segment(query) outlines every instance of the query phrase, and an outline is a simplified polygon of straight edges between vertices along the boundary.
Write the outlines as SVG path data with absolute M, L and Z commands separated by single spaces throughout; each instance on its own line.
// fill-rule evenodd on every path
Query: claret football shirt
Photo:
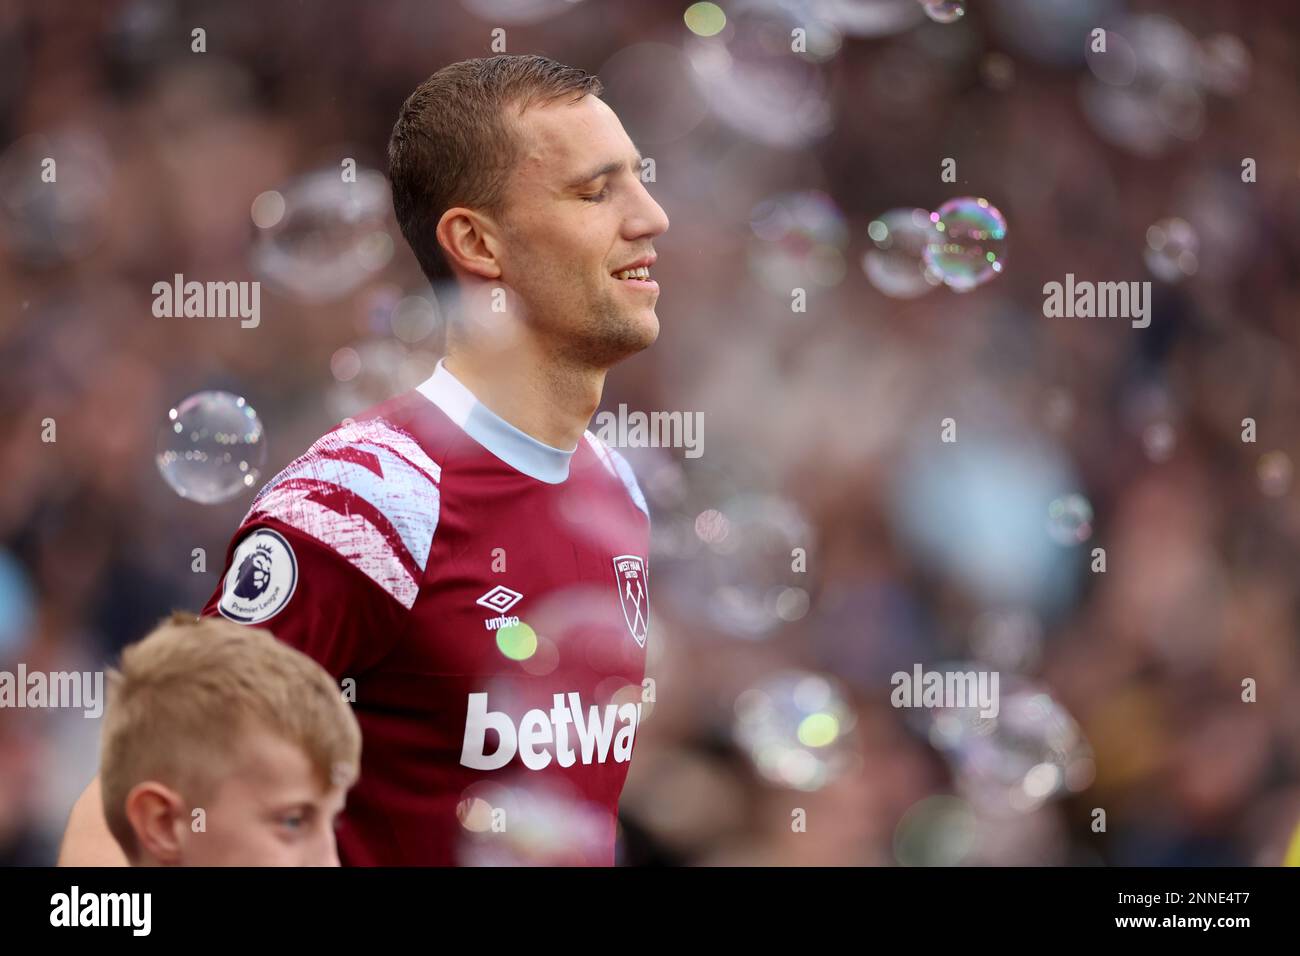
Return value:
M 440 363 L 427 382 L 328 432 L 261 489 L 228 547 L 223 578 L 203 612 L 262 627 L 317 660 L 339 681 L 363 731 L 362 771 L 341 819 L 338 850 L 346 865 L 442 865 L 503 862 L 613 864 L 617 806 L 640 721 L 649 610 L 649 516 L 645 501 L 627 462 L 588 431 L 572 451 L 550 447 L 521 432 L 486 407 Z

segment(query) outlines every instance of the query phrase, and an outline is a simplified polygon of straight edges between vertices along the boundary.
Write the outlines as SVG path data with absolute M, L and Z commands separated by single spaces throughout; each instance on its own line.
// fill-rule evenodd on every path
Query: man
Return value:
M 365 741 L 361 776 L 340 822 L 339 853 L 347 865 L 542 861 L 613 864 L 617 808 L 639 719 L 648 625 L 649 510 L 625 460 L 586 431 L 610 366 L 652 344 L 658 335 L 653 240 L 668 228 L 667 217 L 641 184 L 639 155 L 591 75 L 538 56 L 499 56 L 451 64 L 425 81 L 402 107 L 388 150 L 399 226 L 431 281 L 455 278 L 462 307 L 448 329 L 446 355 L 428 381 L 329 432 L 262 489 L 229 546 L 226 575 L 204 612 L 267 628 L 319 662 L 351 691 Z
M 338 866 L 334 824 L 359 770 L 361 735 L 356 719 L 330 677 L 318 664 L 261 629 L 177 612 L 141 641 L 124 649 L 119 669 L 110 673 L 100 772 L 103 812 L 108 828 L 128 860 L 135 866 Z

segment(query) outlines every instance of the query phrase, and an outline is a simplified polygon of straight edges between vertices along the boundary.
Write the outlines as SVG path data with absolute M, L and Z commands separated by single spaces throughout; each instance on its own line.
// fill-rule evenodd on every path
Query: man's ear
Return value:
M 443 213 L 436 230 L 437 238 L 451 264 L 472 275 L 488 280 L 500 279 L 502 270 L 499 258 L 503 245 L 499 237 L 499 223 L 478 211 L 460 207 L 454 207 Z
M 181 861 L 180 827 L 189 826 L 189 814 L 180 795 L 164 785 L 154 781 L 148 781 L 135 785 L 127 795 L 125 809 L 127 818 L 134 831 L 140 855 L 151 858 L 163 865 L 179 865 Z

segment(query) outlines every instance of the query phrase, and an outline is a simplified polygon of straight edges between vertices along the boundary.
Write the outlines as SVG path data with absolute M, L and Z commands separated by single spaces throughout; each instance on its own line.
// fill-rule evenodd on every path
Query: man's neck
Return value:
M 553 357 L 542 356 L 533 348 L 516 347 L 507 351 L 487 353 L 461 346 L 450 347 L 444 361 L 445 368 L 472 392 L 481 403 L 502 419 L 543 444 L 567 451 L 577 447 L 601 399 L 606 370 L 557 363 Z

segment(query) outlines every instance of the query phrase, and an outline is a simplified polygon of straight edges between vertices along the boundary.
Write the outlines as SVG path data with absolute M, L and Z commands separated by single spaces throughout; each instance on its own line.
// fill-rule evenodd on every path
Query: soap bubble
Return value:
M 552 19 L 563 14 L 578 5 L 582 0 L 460 0 L 464 7 L 477 18 L 487 23 L 530 24 Z
M 924 16 L 916 0 L 807 0 L 810 14 L 815 18 L 831 23 L 842 32 L 850 35 L 875 37 L 897 34 L 918 24 Z
M 1177 209 L 1195 235 L 1196 275 L 1212 282 L 1225 282 L 1235 277 L 1258 259 L 1260 248 L 1266 243 L 1264 223 L 1251 206 L 1240 201 L 1242 169 L 1202 170 L 1184 180 L 1170 199 L 1170 208 Z
M 250 208 L 250 216 L 255 226 L 260 229 L 267 229 L 274 228 L 283 219 L 286 209 L 286 205 L 283 195 L 274 189 L 259 194 L 254 200 Z
M 830 680 L 817 674 L 801 671 L 786 671 L 771 676 L 741 693 L 736 699 L 732 729 L 735 741 L 748 755 L 761 775 L 771 781 L 793 789 L 808 791 L 819 789 L 845 769 L 851 756 L 845 740 L 856 720 L 840 688 Z
M 499 650 L 503 656 L 516 661 L 524 661 L 533 657 L 539 646 L 538 638 L 534 629 L 524 621 L 499 628 L 496 633 L 496 642 Z
M 961 197 L 946 201 L 937 211 L 930 214 L 931 221 L 942 235 L 939 240 L 926 246 L 924 257 L 927 266 L 942 278 L 943 282 L 956 291 L 967 292 L 988 281 L 1004 270 L 1007 224 L 1000 211 L 983 198 Z
M 1138 75 L 1138 57 L 1132 46 L 1122 35 L 1113 31 L 1107 34 L 1106 50 L 1102 51 L 1095 50 L 1090 41 L 1085 52 L 1085 60 L 1089 69 L 1097 79 L 1109 86 L 1129 86 Z
M 620 117 L 629 136 L 639 145 L 675 142 L 691 133 L 709 114 L 708 106 L 693 81 L 690 64 L 685 54 L 677 46 L 656 42 L 642 42 L 623 47 L 601 66 L 598 72 L 604 87 L 602 97 Z M 654 97 L 645 96 L 645 90 L 654 90 Z M 716 16 L 726 19 L 719 8 Z M 708 7 L 712 4 L 696 4 L 695 7 Z
M 606 808 L 584 798 L 567 785 L 554 780 L 532 781 L 517 775 L 508 783 L 480 781 L 463 790 L 455 811 L 461 827 L 456 849 L 457 863 L 467 866 L 594 866 L 612 863 L 607 846 L 616 822 Z
M 927 709 L 929 742 L 947 759 L 959 791 L 976 807 L 994 811 L 1030 812 L 1049 800 L 1087 788 L 1096 774 L 1092 750 L 1073 718 L 1047 691 L 1027 681 L 1003 674 L 998 684 L 996 716 L 978 705 Z M 950 664 L 935 669 L 946 674 L 954 670 L 979 674 L 979 665 Z M 991 676 L 987 688 L 992 690 Z
M 1014 61 L 1004 53 L 991 52 L 982 59 L 980 65 L 980 74 L 984 83 L 992 89 L 1001 92 L 1008 90 L 1014 84 L 1015 76 L 1015 68 Z
M 982 613 L 976 620 L 970 646 L 981 660 L 991 663 L 1003 670 L 1024 672 L 1035 666 L 1041 657 L 1043 640 L 1043 625 L 1035 612 L 1027 608 L 1009 608 Z
M 980 5 L 994 45 L 1019 58 L 1025 57 L 1035 62 L 1059 68 L 1075 66 L 1080 62 L 1092 30 L 1101 24 L 1119 4 L 1121 0 L 998 0 Z
M 1076 416 L 1077 410 L 1075 398 L 1067 391 L 1059 388 L 1054 388 L 1047 395 L 1042 405 L 1043 420 L 1050 430 L 1060 434 L 1070 427 Z
M 1158 463 L 1168 460 L 1172 455 L 1177 442 L 1177 436 L 1172 424 L 1166 421 L 1156 421 L 1146 426 L 1142 433 L 1142 442 L 1143 448 L 1149 460 Z
M 370 407 L 418 386 L 432 375 L 440 356 L 430 349 L 410 347 L 392 338 L 376 338 L 352 343 L 331 357 L 331 371 L 335 381 L 325 394 L 329 413 L 338 419 L 356 416 Z
M 361 371 L 361 359 L 358 352 L 353 348 L 346 346 L 335 351 L 332 356 L 330 362 L 331 373 L 338 382 L 349 382 Z
M 339 169 L 325 169 L 303 175 L 279 193 L 264 193 L 256 199 L 250 214 L 258 232 L 250 254 L 253 271 L 281 291 L 303 302 L 331 301 L 346 295 L 385 266 L 393 254 L 393 241 L 386 228 L 390 205 L 387 182 L 381 173 L 367 169 L 357 170 L 355 182 L 343 182 Z
M 1202 40 L 1199 46 L 1199 62 L 1202 81 L 1207 88 L 1220 95 L 1231 96 L 1242 93 L 1248 87 L 1252 66 L 1252 58 L 1248 48 L 1240 38 L 1231 34 L 1219 33 Z
M 829 196 L 816 190 L 778 195 L 757 203 L 751 214 L 751 229 L 758 242 L 751 243 L 748 257 L 751 274 L 770 291 L 787 297 L 791 288 L 810 286 L 832 287 L 840 282 L 846 272 L 842 250 L 848 240 L 848 228 L 843 215 Z
M 226 391 L 199 391 L 168 411 L 168 421 L 159 429 L 156 459 L 159 471 L 172 489 L 180 496 L 204 504 L 221 504 L 258 485 L 266 457 L 266 444 L 261 423 L 254 409 L 242 398 Z
M 108 232 L 114 173 L 109 148 L 96 133 L 73 129 L 22 137 L 0 153 L 0 238 L 12 256 L 24 263 L 45 267 L 82 258 L 94 250 Z M 58 177 L 47 182 L 46 175 Z
M 1181 218 L 1166 218 L 1148 228 L 1146 236 L 1147 246 L 1143 257 L 1150 271 L 1163 281 L 1174 283 L 1197 271 L 1199 244 L 1198 236 L 1190 224 Z
M 824 135 L 832 128 L 832 110 L 826 94 L 827 80 L 821 63 L 838 52 L 841 37 L 832 23 L 802 16 L 794 9 L 760 0 L 736 0 L 727 6 L 727 27 L 715 37 L 688 36 L 683 47 L 691 66 L 691 78 L 718 120 L 742 135 L 771 146 L 798 147 Z M 792 28 L 806 29 L 807 53 L 791 54 L 790 36 Z
M 1063 546 L 1077 545 L 1087 540 L 1092 534 L 1093 509 L 1087 499 L 1080 494 L 1070 494 L 1051 501 L 1048 510 L 1048 531 L 1052 539 Z
M 810 607 L 810 598 L 808 593 L 805 589 L 797 587 L 776 587 L 772 593 L 772 603 L 775 607 L 776 615 L 784 621 L 793 621 L 801 619 L 806 615 Z
M 926 14 L 933 21 L 946 24 L 954 22 L 962 17 L 965 12 L 965 0 L 920 0 Z
M 683 570 L 683 578 L 674 589 L 674 600 L 687 603 L 703 614 L 701 618 L 724 633 L 743 638 L 763 638 L 792 618 L 780 612 L 783 607 L 792 612 L 798 600 L 796 596 L 785 595 L 793 548 L 808 547 L 812 531 L 802 511 L 790 500 L 772 496 L 744 494 L 725 500 L 719 508 L 703 512 L 695 519 L 695 532 L 705 547 Z
M 925 797 L 912 806 L 899 821 L 894 833 L 894 850 L 897 861 L 904 866 L 953 866 L 962 863 L 969 855 L 977 841 L 977 819 L 968 804 L 960 798 L 944 795 Z
M 683 16 L 684 21 L 688 29 L 697 36 L 706 37 L 716 36 L 726 25 L 726 16 L 724 10 L 716 4 L 709 2 L 697 2 L 688 7 Z
M 1152 157 L 1164 154 L 1175 142 L 1195 140 L 1203 130 L 1205 109 L 1202 91 L 1202 52 L 1194 37 L 1173 20 L 1157 15 L 1136 15 L 1106 30 L 1107 53 L 1086 53 L 1093 76 L 1085 78 L 1079 92 L 1085 116 L 1099 135 L 1113 144 L 1138 155 Z
M 390 316 L 391 329 L 395 337 L 407 345 L 414 345 L 428 339 L 434 332 L 441 332 L 444 320 L 436 299 L 420 295 L 412 295 L 404 298 L 397 303 Z
M 1291 484 L 1293 473 L 1291 460 L 1285 452 L 1271 451 L 1260 457 L 1257 467 L 1258 478 L 1262 492 L 1271 497 L 1281 497 L 1287 493 Z
M 867 278 L 877 290 L 892 298 L 913 298 L 924 294 L 943 281 L 925 263 L 925 250 L 930 244 L 941 244 L 943 237 L 931 220 L 930 213 L 921 209 L 894 209 L 883 214 L 869 225 L 868 233 L 875 246 L 863 256 L 862 266 Z

